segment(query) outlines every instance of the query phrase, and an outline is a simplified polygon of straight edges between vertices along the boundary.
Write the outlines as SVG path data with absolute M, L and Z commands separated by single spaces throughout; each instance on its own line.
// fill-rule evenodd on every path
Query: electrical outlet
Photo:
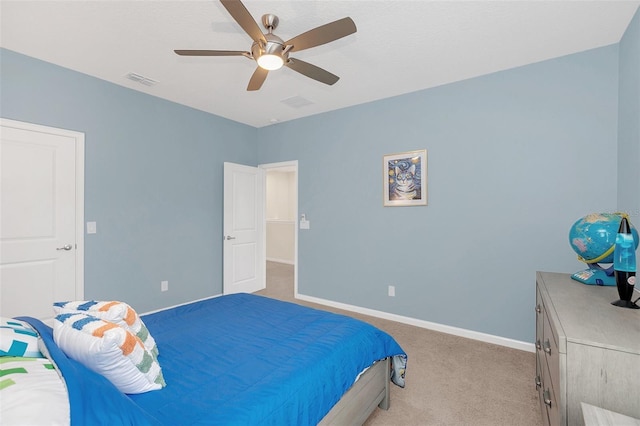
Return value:
M 388 288 L 388 296 L 391 297 L 395 297 L 395 286 L 390 285 Z
M 168 291 L 169 284 L 168 281 L 161 281 L 161 291 L 163 292 Z

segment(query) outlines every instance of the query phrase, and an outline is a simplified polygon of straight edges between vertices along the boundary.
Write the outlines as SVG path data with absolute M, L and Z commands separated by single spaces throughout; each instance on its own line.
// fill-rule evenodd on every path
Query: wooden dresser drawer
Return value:
M 548 316 L 545 311 L 544 319 L 543 332 L 542 351 L 548 367 L 549 373 L 549 380 L 552 381 L 557 390 L 560 385 L 559 381 L 560 375 L 560 371 L 559 367 L 560 365 L 557 336 L 552 327 Z
M 548 418 L 549 424 L 554 426 L 560 424 L 559 405 L 557 395 L 557 387 L 554 387 L 554 383 L 551 379 L 550 371 L 546 362 L 542 361 L 543 382 L 542 383 L 542 396 L 541 401 L 546 409 L 546 413 Z
M 544 373 L 542 367 L 545 361 L 542 353 L 538 352 L 536 355 L 536 373 L 535 382 L 538 393 L 538 397 L 541 402 L 540 406 L 542 419 L 545 426 L 549 426 L 550 425 L 548 413 L 546 405 L 542 403 L 543 399 L 544 387 L 543 377 Z
M 543 329 L 544 307 L 542 297 L 539 290 L 536 285 L 536 304 L 535 308 L 536 316 L 536 348 L 541 347 L 543 335 Z

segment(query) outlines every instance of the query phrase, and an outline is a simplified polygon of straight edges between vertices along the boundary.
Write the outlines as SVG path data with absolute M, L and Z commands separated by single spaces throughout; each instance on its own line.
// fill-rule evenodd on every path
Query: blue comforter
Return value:
M 312 425 L 318 423 L 350 387 L 359 373 L 376 361 L 391 356 L 395 369 L 394 381 L 402 387 L 406 355 L 392 337 L 373 326 L 352 318 L 255 295 L 235 294 L 189 304 L 142 317 L 160 350 L 159 360 L 167 385 L 164 389 L 141 394 L 124 396 L 133 405 L 140 422 L 180 425 L 212 424 L 219 425 L 244 425 L 285 424 Z M 73 388 L 73 380 L 65 375 L 68 386 Z

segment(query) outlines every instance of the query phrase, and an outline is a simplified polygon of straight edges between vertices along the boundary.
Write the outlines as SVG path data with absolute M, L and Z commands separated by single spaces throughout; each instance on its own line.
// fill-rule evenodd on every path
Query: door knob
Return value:
M 230 236 L 226 236 L 225 239 L 227 240 L 231 240 L 236 239 L 236 237 Z
M 56 248 L 56 250 L 64 250 L 68 251 L 72 249 L 72 245 L 70 244 L 68 244 L 62 247 Z

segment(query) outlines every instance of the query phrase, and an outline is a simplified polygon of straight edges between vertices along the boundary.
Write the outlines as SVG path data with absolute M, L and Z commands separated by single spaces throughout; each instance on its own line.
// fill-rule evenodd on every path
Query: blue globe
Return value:
M 581 218 L 574 223 L 569 232 L 569 241 L 572 248 L 577 254 L 579 259 L 587 264 L 600 263 L 613 263 L 613 254 L 617 232 L 623 215 L 619 213 L 593 213 Z M 637 249 L 639 241 L 637 229 L 630 223 L 631 229 Z

